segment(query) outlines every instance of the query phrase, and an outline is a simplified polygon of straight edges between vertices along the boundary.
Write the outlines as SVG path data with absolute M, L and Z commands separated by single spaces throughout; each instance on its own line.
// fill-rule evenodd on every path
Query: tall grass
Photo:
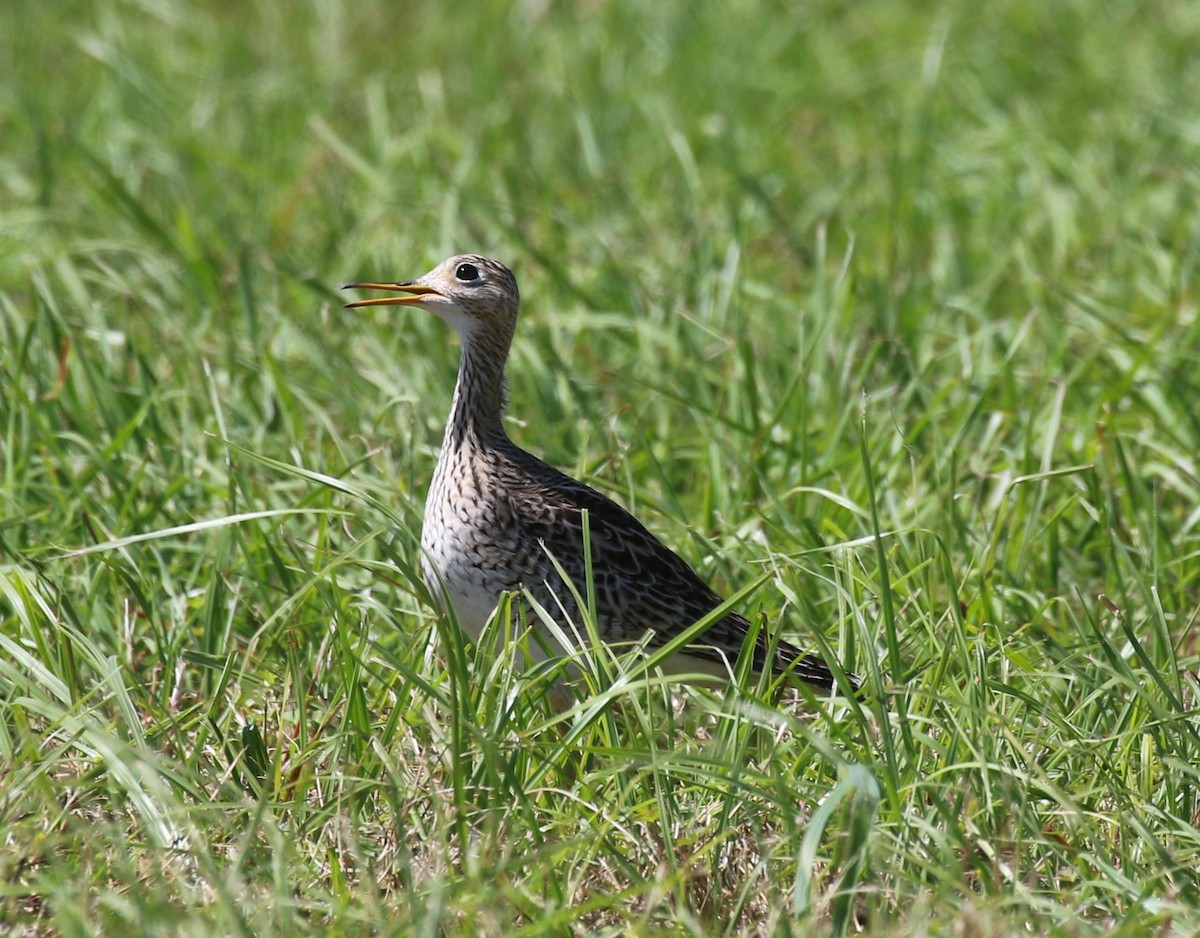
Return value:
M 0 8 L 0 918 L 2 929 L 33 934 L 571 933 L 642 934 L 1191 934 L 1200 924 L 1195 630 L 1200 613 L 1200 330 L 1197 325 L 1199 19 L 1189 4 L 1058 3 L 660 4 L 241 4 L 97 1 Z M 551 705 L 553 671 L 523 666 L 521 605 L 508 606 L 476 647 L 438 617 L 417 572 L 419 518 L 456 367 L 455 341 L 432 316 L 344 313 L 336 286 L 352 278 L 406 278 L 457 250 L 483 250 L 516 268 L 526 300 L 510 368 L 513 437 L 632 509 L 762 627 L 823 651 L 867 678 L 862 699 L 829 701 L 741 678 L 726 694 L 671 685 L 632 654 L 584 653 L 581 700 L 563 714 Z

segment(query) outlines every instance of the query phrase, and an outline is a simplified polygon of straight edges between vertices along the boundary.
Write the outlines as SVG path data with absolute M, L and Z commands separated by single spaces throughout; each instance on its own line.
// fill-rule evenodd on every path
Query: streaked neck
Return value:
M 457 448 L 469 445 L 490 445 L 507 439 L 502 424 L 502 415 L 504 403 L 504 366 L 511 338 L 482 332 L 463 336 L 460 364 L 444 441 L 444 446 Z

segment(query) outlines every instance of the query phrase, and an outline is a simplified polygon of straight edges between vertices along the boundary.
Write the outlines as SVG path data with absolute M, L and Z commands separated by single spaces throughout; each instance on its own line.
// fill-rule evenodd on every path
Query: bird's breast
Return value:
M 427 585 L 444 606 L 448 600 L 461 627 L 473 638 L 477 639 L 503 592 L 520 588 L 520 583 L 513 580 L 512 559 L 518 534 L 507 501 L 490 480 L 486 467 L 467 459 L 440 459 L 426 502 L 422 534 L 422 568 Z

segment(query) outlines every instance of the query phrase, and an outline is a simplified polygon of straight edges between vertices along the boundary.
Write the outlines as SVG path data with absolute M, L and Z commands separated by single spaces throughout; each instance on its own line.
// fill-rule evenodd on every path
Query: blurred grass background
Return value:
M 1196 618 L 1200 613 L 1200 344 L 1195 277 L 1200 240 L 1200 8 L 1188 3 L 729 3 L 242 3 L 97 0 L 0 8 L 0 884 L 0 926 L 27 934 L 557 933 L 1190 934 L 1197 928 Z M 454 378 L 456 342 L 432 316 L 344 313 L 337 287 L 350 279 L 406 279 L 464 249 L 495 255 L 517 271 L 526 301 L 510 370 L 514 439 L 619 499 L 726 591 L 765 578 L 742 606 L 804 643 L 823 642 L 870 681 L 863 704 L 768 705 L 749 687 L 718 697 L 695 691 L 680 710 L 608 688 L 561 726 L 539 699 L 545 683 L 485 648 L 447 657 L 414 571 L 421 508 Z

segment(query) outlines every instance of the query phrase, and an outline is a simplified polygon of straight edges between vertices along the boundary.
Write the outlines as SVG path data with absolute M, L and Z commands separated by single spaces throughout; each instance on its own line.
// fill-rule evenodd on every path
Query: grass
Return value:
M 0 767 L 0 928 L 14 934 L 848 934 L 1190 934 L 1200 927 L 1200 733 L 1196 717 L 1200 580 L 1200 326 L 1197 315 L 1200 19 L 1189 3 L 775 3 L 546 5 L 230 4 L 100 0 L 4 6 L 0 22 Z M 863 702 L 819 702 L 754 686 L 673 696 L 630 658 L 586 657 L 592 690 L 564 720 L 545 701 L 549 675 L 524 668 L 497 628 L 475 649 L 435 617 L 417 573 L 419 517 L 457 364 L 454 339 L 432 316 L 343 313 L 337 286 L 350 279 L 412 277 L 456 250 L 479 250 L 512 263 L 527 297 L 510 370 L 514 438 L 625 503 L 747 612 L 867 676 Z

